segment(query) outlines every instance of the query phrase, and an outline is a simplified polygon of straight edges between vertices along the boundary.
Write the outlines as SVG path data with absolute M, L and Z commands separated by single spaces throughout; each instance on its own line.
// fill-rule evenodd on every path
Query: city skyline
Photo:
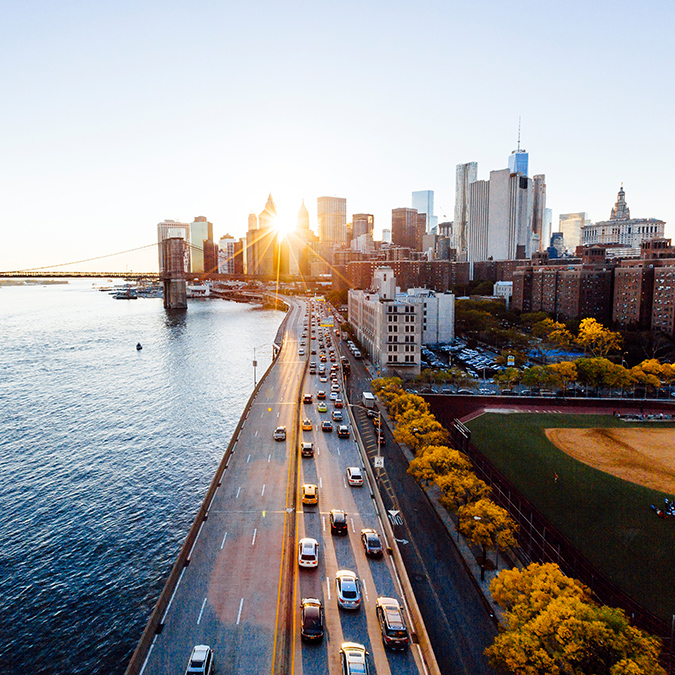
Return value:
M 354 213 L 374 214 L 375 238 L 391 226 L 392 209 L 410 207 L 412 191 L 433 190 L 439 223 L 454 218 L 455 165 L 477 161 L 479 181 L 508 166 L 509 155 L 518 147 L 518 117 L 522 118 L 520 144 L 529 154 L 528 175 L 545 174 L 554 231 L 560 214 L 586 212 L 591 222 L 605 221 L 622 182 L 634 213 L 666 221 L 665 236 L 674 236 L 675 210 L 668 195 L 673 170 L 668 162 L 675 145 L 669 119 L 673 93 L 662 84 L 675 63 L 667 44 L 675 8 L 664 2 L 651 2 L 637 12 L 633 3 L 540 5 L 520 13 L 493 1 L 470 7 L 427 2 L 413 8 L 394 3 L 323 5 L 256 3 L 244 8 L 205 2 L 190 6 L 146 2 L 108 7 L 90 7 L 70 0 L 56 6 L 39 0 L 9 7 L 4 14 L 1 49 L 7 105 L 0 113 L 5 132 L 0 163 L 0 220 L 6 240 L 0 251 L 0 270 L 59 264 L 152 244 L 157 223 L 169 218 L 185 223 L 202 214 L 214 225 L 214 236 L 245 236 L 249 212 L 259 213 L 271 192 L 280 217 L 292 225 L 304 198 L 313 231 L 318 232 L 316 201 L 321 195 L 346 198 L 348 221 Z M 156 269 L 157 250 L 141 251 L 129 268 Z M 417 48 L 404 53 L 388 37 L 404 29 Z M 502 55 L 515 34 L 523 36 L 524 51 L 510 60 Z M 398 94 L 403 87 L 430 92 L 423 107 L 412 96 L 407 104 Z M 88 269 L 125 269 L 112 258 Z

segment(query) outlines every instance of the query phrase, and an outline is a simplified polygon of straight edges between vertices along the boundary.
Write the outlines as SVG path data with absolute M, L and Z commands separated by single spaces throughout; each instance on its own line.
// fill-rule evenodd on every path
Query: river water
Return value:
M 116 300 L 93 289 L 91 279 L 65 285 L 0 287 L 0 673 L 106 673 L 123 673 L 253 388 L 253 347 L 258 360 L 258 378 L 270 363 L 273 339 L 284 314 L 219 300 L 191 301 L 187 313 L 175 318 L 164 312 L 161 299 Z

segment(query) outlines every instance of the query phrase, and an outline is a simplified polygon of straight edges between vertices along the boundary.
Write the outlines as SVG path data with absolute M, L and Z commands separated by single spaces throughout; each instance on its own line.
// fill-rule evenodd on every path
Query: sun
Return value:
M 283 219 L 277 218 L 274 223 L 274 227 L 277 233 L 278 238 L 282 239 L 288 236 L 294 229 L 292 222 Z

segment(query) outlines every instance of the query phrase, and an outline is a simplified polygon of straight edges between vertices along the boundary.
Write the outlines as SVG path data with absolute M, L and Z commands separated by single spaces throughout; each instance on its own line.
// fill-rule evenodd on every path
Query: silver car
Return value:
M 338 606 L 344 609 L 358 609 L 361 604 L 361 598 L 360 581 L 353 571 L 346 570 L 340 570 L 336 572 L 335 584 L 336 582 L 336 594 Z

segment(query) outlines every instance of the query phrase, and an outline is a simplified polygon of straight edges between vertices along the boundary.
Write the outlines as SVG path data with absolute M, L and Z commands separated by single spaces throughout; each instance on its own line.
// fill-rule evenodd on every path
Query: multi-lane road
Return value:
M 360 540 L 360 530 L 367 526 L 382 532 L 381 522 L 368 483 L 362 487 L 350 487 L 346 480 L 346 467 L 363 465 L 346 410 L 344 423 L 350 427 L 350 438 L 338 438 L 336 431 L 321 432 L 320 422 L 331 419 L 334 404 L 328 400 L 327 412 L 318 412 L 317 392 L 322 389 L 329 393 L 331 382 L 321 383 L 318 375 L 308 374 L 308 360 L 319 361 L 318 344 L 322 331 L 308 320 L 309 303 L 293 300 L 280 355 L 258 390 L 191 552 L 162 620 L 162 628 L 144 659 L 141 672 L 147 675 L 183 673 L 194 645 L 207 644 L 214 649 L 216 674 L 340 673 L 339 648 L 344 641 L 363 643 L 369 651 L 370 671 L 383 675 L 425 672 L 416 643 L 408 651 L 392 653 L 384 648 L 375 611 L 375 599 L 383 595 L 403 599 L 402 589 L 390 557 L 367 559 Z M 300 640 L 300 602 L 303 597 L 320 598 L 325 606 L 326 634 L 322 643 L 307 645 Z M 359 610 L 347 612 L 338 608 L 335 593 L 335 571 L 349 568 L 362 580 L 363 603 Z M 297 540 L 310 536 L 319 542 L 319 566 L 313 570 L 297 566 Z M 348 536 L 331 535 L 328 517 L 330 509 L 343 509 L 348 515 Z M 319 485 L 318 505 L 303 505 L 299 496 L 302 483 Z M 313 458 L 299 458 L 299 442 L 312 440 L 316 450 Z M 281 424 L 287 427 L 286 441 L 273 441 L 273 430 Z M 324 350 L 328 354 L 332 331 L 325 329 Z M 311 419 L 312 430 L 300 430 L 300 419 Z M 305 393 L 312 394 L 312 403 L 299 403 Z

